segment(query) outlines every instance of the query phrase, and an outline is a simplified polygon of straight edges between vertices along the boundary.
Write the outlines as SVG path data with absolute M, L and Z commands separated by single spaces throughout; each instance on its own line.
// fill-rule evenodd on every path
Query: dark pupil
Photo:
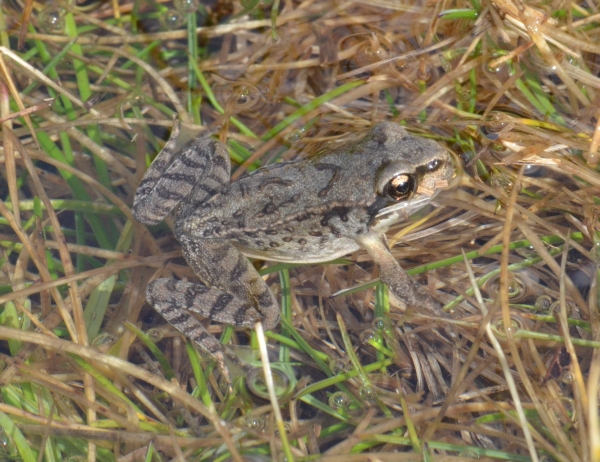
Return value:
M 413 175 L 402 174 L 390 180 L 387 186 L 387 192 L 389 196 L 393 199 L 397 201 L 405 199 L 414 191 L 415 187 L 415 181 Z

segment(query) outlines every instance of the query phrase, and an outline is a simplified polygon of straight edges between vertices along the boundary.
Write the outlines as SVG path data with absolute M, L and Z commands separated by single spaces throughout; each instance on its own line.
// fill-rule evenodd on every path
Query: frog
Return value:
M 456 171 L 452 157 L 444 146 L 426 137 L 413 135 L 398 123 L 386 121 L 375 124 L 366 134 L 354 140 L 301 159 L 267 165 L 234 181 L 230 181 L 230 156 L 226 145 L 210 136 L 197 136 L 177 148 L 180 126 L 176 119 L 170 138 L 147 170 L 136 191 L 132 211 L 136 220 L 147 225 L 156 225 L 171 213 L 174 235 L 181 244 L 183 256 L 201 282 L 159 278 L 149 283 L 146 292 L 147 301 L 173 326 L 216 360 L 222 371 L 227 371 L 226 361 L 245 369 L 248 365 L 207 331 L 196 315 L 233 326 L 253 327 L 259 321 L 267 331 L 275 328 L 279 321 L 280 310 L 276 297 L 247 257 L 274 262 L 309 264 L 331 261 L 364 248 L 378 267 L 380 277 L 395 297 L 423 312 L 439 317 L 444 315 L 436 301 L 414 280 L 407 274 L 391 253 L 386 240 L 386 231 L 432 201 L 439 192 L 447 188 Z

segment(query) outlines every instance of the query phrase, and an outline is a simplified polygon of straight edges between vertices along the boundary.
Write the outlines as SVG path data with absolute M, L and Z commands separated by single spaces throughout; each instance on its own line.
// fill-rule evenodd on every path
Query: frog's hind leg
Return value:
M 226 240 L 190 238 L 186 235 L 180 235 L 179 239 L 187 262 L 206 287 L 211 289 L 194 296 L 194 303 L 186 306 L 190 310 L 213 320 L 238 326 L 253 327 L 256 322 L 261 321 L 266 331 L 272 329 L 279 323 L 279 307 L 276 299 L 266 283 L 250 262 L 231 242 Z
M 265 330 L 270 330 L 277 325 L 279 318 L 279 309 L 277 301 L 271 290 L 252 265 L 230 242 L 207 239 L 192 239 L 184 235 L 180 238 L 187 261 L 204 284 L 168 279 L 157 279 L 149 284 L 146 293 L 148 302 L 179 331 L 221 361 L 224 356 L 233 361 L 230 351 L 209 334 L 192 314 L 197 314 L 213 320 L 238 326 L 253 327 L 259 320 L 263 323 Z
M 230 174 L 230 164 L 229 155 L 225 146 L 218 141 L 205 136 L 195 137 L 179 148 L 175 148 L 179 133 L 179 122 L 176 120 L 169 140 L 150 166 L 141 181 L 135 194 L 132 211 L 136 220 L 145 224 L 157 224 L 181 202 L 192 193 L 196 202 L 201 202 L 207 197 L 213 194 L 216 189 L 229 182 Z
M 199 346 L 217 360 L 221 372 L 225 377 L 228 383 L 231 384 L 229 373 L 226 362 L 233 364 L 245 372 L 249 372 L 252 368 L 233 353 L 210 333 L 206 329 L 191 313 L 189 307 L 193 306 L 197 293 L 205 293 L 211 290 L 204 286 L 171 279 L 158 279 L 149 284 L 147 291 L 147 300 L 173 327 Z

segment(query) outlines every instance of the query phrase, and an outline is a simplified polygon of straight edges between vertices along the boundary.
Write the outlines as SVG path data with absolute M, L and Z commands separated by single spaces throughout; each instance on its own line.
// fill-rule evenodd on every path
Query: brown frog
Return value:
M 436 142 L 411 135 L 397 123 L 383 122 L 375 126 L 359 141 L 310 158 L 263 167 L 230 184 L 230 161 L 226 145 L 207 137 L 194 138 L 178 150 L 174 148 L 180 127 L 176 124 L 168 142 L 147 171 L 136 192 L 133 208 L 134 218 L 145 224 L 157 224 L 171 211 L 175 219 L 175 235 L 181 243 L 184 257 L 203 283 L 195 283 L 170 279 L 156 279 L 147 287 L 147 299 L 168 322 L 218 359 L 222 366 L 226 356 L 240 365 L 244 365 L 207 331 L 192 313 L 229 324 L 252 327 L 259 320 L 267 330 L 275 327 L 279 319 L 279 307 L 275 297 L 246 256 L 272 261 L 305 263 L 324 262 L 364 248 L 379 267 L 381 280 L 388 284 L 393 294 L 408 304 L 440 316 L 439 307 L 423 289 L 407 275 L 390 253 L 384 233 L 390 225 L 406 219 L 409 215 L 430 202 L 455 174 L 450 154 Z

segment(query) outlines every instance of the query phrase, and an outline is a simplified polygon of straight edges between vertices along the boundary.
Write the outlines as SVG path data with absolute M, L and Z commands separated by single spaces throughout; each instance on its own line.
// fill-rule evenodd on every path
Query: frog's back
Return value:
M 397 124 L 384 123 L 375 127 L 360 141 L 305 160 L 277 164 L 263 168 L 223 188 L 206 201 L 188 208 L 194 212 L 185 217 L 180 217 L 184 233 L 200 238 L 233 240 L 245 254 L 278 261 L 310 262 L 323 261 L 341 256 L 358 249 L 355 239 L 369 232 L 370 222 L 378 211 L 390 202 L 377 194 L 374 187 L 376 178 L 383 166 L 396 162 L 412 163 L 423 159 L 423 148 L 421 140 L 411 136 Z M 432 142 L 425 140 L 425 147 Z

